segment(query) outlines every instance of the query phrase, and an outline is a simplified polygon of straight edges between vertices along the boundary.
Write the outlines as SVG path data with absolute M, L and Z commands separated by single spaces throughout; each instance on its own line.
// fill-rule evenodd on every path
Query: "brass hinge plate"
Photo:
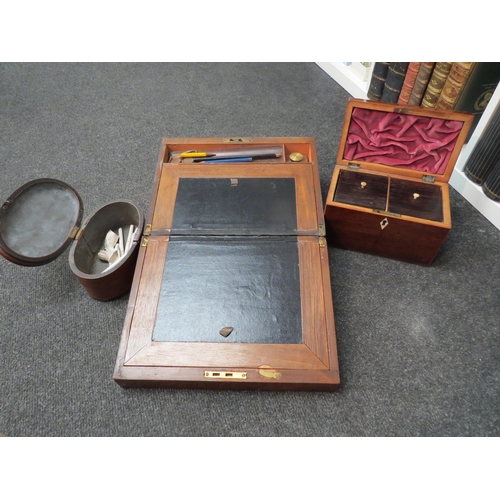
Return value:
M 151 234 L 152 228 L 152 224 L 146 224 L 145 227 L 143 235 L 148 236 Z
M 387 215 L 397 217 L 401 217 L 401 214 L 391 212 L 382 210 L 378 210 L 374 209 L 373 212 L 382 215 Z
M 320 237 L 319 240 L 319 244 L 320 248 L 325 248 L 327 246 L 326 239 L 325 237 Z
M 422 177 L 422 181 L 430 183 L 434 183 L 435 181 L 435 177 L 430 175 L 425 175 Z
M 360 168 L 360 164 L 350 163 L 347 166 L 347 168 L 350 170 L 359 170 Z
M 318 228 L 318 232 L 319 236 L 324 236 L 326 235 L 325 226 L 323 224 L 319 224 Z
M 149 236 L 144 236 L 142 240 L 141 246 L 144 247 L 146 247 L 149 241 Z

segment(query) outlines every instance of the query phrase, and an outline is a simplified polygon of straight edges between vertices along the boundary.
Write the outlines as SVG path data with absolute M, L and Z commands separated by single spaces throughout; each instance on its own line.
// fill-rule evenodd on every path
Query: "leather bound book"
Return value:
M 409 99 L 411 95 L 421 64 L 420 62 L 410 62 L 408 68 L 398 101 L 399 104 L 408 104 Z
M 389 67 L 390 62 L 375 62 L 369 87 L 367 94 L 368 99 L 378 101 L 382 100 L 381 99 Z
M 469 75 L 475 64 L 474 62 L 454 62 L 450 70 L 450 72 L 444 85 L 435 107 L 437 109 L 453 109 L 463 87 L 469 76 Z
M 453 62 L 436 62 L 433 70 L 426 90 L 421 103 L 421 106 L 429 108 L 433 108 L 435 107 L 451 69 Z
M 493 168 L 488 175 L 483 185 L 483 192 L 490 198 L 497 202 L 500 202 L 500 160 Z
M 500 143 L 498 139 L 500 135 L 500 108 L 497 108 L 476 144 L 465 164 L 464 173 L 469 179 L 478 184 L 482 184 L 488 176 L 493 168 L 500 160 Z
M 381 99 L 382 102 L 397 103 L 404 81 L 409 64 L 409 62 L 392 62 L 389 66 L 387 77 Z
M 474 119 L 466 141 L 470 138 L 474 130 L 500 81 L 500 62 L 476 62 L 476 63 L 455 104 L 453 110 L 468 112 L 474 114 Z
M 422 62 L 409 100 L 407 105 L 414 105 L 418 106 L 420 105 L 427 86 L 433 69 L 435 64 L 434 62 Z

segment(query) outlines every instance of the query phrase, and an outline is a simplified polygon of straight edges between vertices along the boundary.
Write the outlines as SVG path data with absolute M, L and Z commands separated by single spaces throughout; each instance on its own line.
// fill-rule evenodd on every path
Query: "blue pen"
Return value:
M 208 158 L 201 163 L 211 163 L 209 164 L 218 163 L 232 163 L 247 162 L 251 162 L 253 158 L 249 157 L 243 157 L 239 158 L 228 158 L 214 159 Z

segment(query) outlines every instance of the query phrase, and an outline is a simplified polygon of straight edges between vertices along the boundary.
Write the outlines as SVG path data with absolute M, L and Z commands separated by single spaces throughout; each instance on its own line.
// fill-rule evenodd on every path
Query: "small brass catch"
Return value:
M 231 186 L 234 187 L 238 186 L 238 179 L 231 178 Z
M 239 138 L 226 138 L 222 140 L 224 141 L 222 142 L 226 142 L 245 143 L 249 143 L 253 141 L 251 139 Z
M 220 371 L 206 371 L 204 372 L 204 376 L 205 378 L 228 379 L 246 379 L 247 377 L 247 372 Z

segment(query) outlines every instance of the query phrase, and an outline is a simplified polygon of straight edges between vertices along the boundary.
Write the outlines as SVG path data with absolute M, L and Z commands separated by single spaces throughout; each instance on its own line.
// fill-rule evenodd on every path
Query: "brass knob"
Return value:
M 295 162 L 299 162 L 303 159 L 303 155 L 302 154 L 298 152 L 293 152 L 295 153 L 291 153 L 289 157 L 291 161 Z
M 419 198 L 421 196 L 417 193 L 415 193 L 414 192 L 413 197 L 415 200 Z
M 367 183 L 365 182 L 361 182 L 360 186 L 361 184 L 361 189 L 364 189 L 366 187 Z

